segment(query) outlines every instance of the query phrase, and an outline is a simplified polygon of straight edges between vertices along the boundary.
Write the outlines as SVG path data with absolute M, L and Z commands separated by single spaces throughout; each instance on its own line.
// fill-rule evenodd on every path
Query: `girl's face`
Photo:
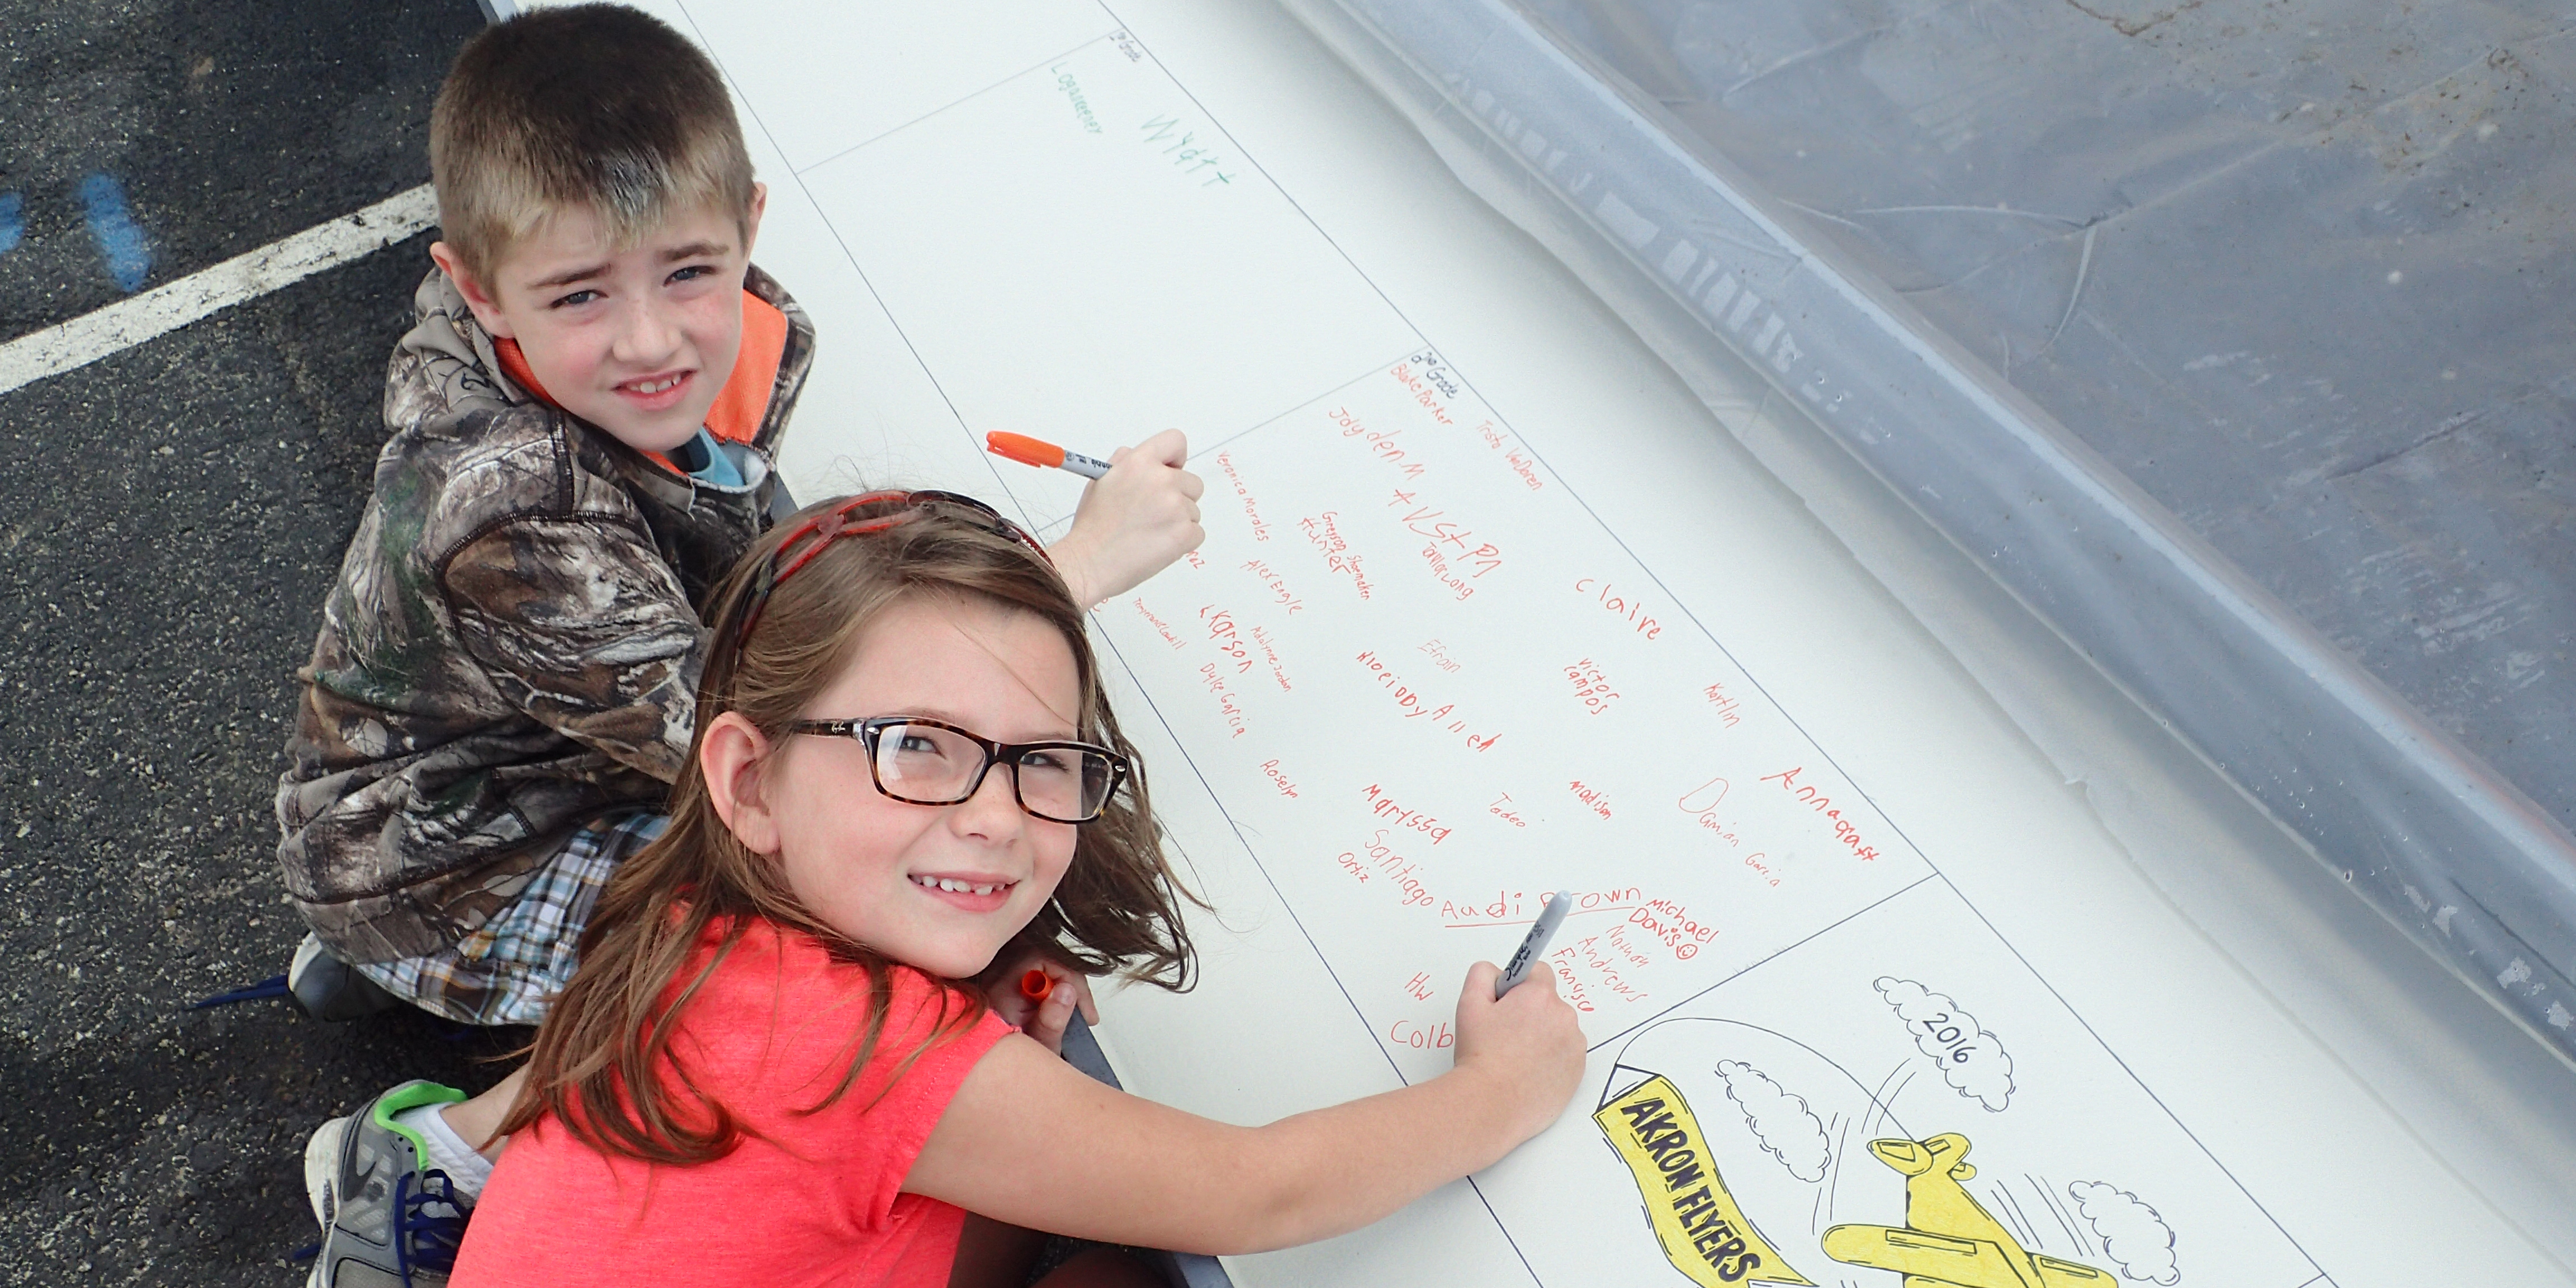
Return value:
M 855 739 L 794 734 L 775 749 L 759 770 L 758 807 L 772 836 L 739 835 L 756 851 L 773 854 L 793 892 L 819 919 L 861 945 L 938 975 L 959 979 L 977 974 L 1045 904 L 1072 860 L 1077 827 L 1032 817 L 1018 807 L 1008 769 L 996 764 L 969 800 L 946 806 L 916 805 L 888 798 L 874 787 L 864 749 Z M 1014 743 L 1079 737 L 1079 687 L 1073 653 L 1056 629 L 1032 613 L 982 601 L 917 595 L 898 600 L 863 632 L 853 662 L 803 713 L 807 719 L 830 720 L 905 715 L 941 720 L 995 741 Z

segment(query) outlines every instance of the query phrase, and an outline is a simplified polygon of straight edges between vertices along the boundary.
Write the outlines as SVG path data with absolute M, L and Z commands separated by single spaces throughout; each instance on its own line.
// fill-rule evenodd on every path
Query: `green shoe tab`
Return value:
M 372 1124 L 400 1136 L 413 1146 L 415 1158 L 425 1159 L 430 1156 L 427 1143 L 417 1132 L 394 1121 L 395 1115 L 418 1106 L 465 1102 L 469 1097 L 461 1090 L 424 1080 L 415 1080 L 391 1089 L 376 1099 L 369 1111 Z

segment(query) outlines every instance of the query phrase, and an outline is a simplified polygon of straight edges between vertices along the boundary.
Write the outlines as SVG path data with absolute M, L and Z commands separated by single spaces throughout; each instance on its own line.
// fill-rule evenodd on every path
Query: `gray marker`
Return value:
M 1543 954 L 1569 909 L 1573 897 L 1570 891 L 1559 891 L 1551 895 L 1532 927 L 1510 959 L 1497 982 L 1495 995 L 1498 1000 L 1525 979 Z

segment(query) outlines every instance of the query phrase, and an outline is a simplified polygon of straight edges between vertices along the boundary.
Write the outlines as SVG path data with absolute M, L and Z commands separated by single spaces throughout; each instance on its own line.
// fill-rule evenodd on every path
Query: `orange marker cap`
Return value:
M 1024 997 L 1033 1002 L 1043 1002 L 1051 993 L 1053 986 L 1052 978 L 1043 969 L 1031 969 L 1024 973 L 1019 982 L 1019 987 Z
M 1064 448 L 1028 436 L 1002 431 L 994 431 L 987 434 L 988 450 L 1004 457 L 1042 468 L 1058 468 L 1063 466 L 1067 454 Z

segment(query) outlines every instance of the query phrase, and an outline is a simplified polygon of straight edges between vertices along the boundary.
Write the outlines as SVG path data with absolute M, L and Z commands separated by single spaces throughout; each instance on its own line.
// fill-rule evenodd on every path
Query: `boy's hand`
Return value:
M 1203 481 L 1183 468 L 1188 454 L 1184 433 L 1172 428 L 1112 454 L 1112 470 L 1086 487 L 1070 531 L 1049 551 L 1078 605 L 1086 610 L 1131 589 L 1204 541 L 1197 501 L 1204 491 Z
M 1507 1112 L 1513 1142 L 1524 1141 L 1555 1122 L 1576 1090 L 1585 1065 L 1584 1039 L 1575 1010 L 1557 996 L 1554 971 L 1542 964 L 1501 1000 L 1493 997 L 1500 970 L 1488 961 L 1471 966 L 1457 1006 L 1457 1070 L 1473 1071 L 1489 1079 L 1509 1100 Z
M 1013 962 L 1009 969 L 987 987 L 987 1002 L 998 1016 L 1060 1055 L 1066 1029 L 1077 1007 L 1089 1023 L 1097 1023 L 1097 1010 L 1086 977 L 1032 951 Z M 1023 974 L 1032 969 L 1045 971 L 1053 985 L 1044 1002 L 1031 1002 L 1019 988 Z

